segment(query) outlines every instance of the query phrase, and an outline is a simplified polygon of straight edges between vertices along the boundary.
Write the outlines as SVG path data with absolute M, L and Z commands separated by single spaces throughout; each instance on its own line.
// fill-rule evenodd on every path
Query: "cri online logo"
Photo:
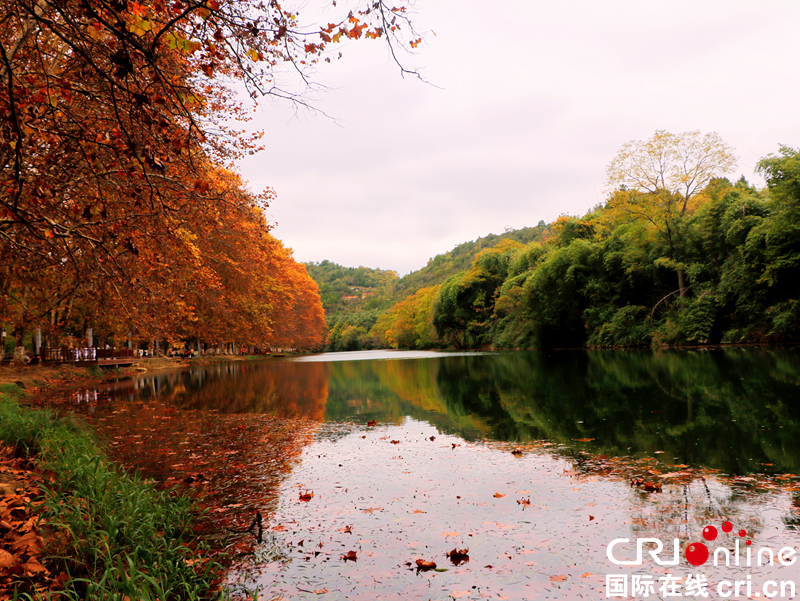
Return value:
M 672 558 L 662 558 L 661 553 L 664 547 L 662 540 L 655 538 L 636 538 L 636 550 L 637 554 L 635 560 L 620 560 L 615 555 L 615 547 L 622 544 L 631 542 L 626 538 L 619 538 L 611 541 L 607 548 L 607 558 L 616 565 L 642 565 L 645 552 L 644 545 L 651 543 L 657 546 L 646 551 L 659 566 L 674 566 L 679 564 L 680 558 L 680 540 L 676 538 L 673 542 Z M 731 559 L 735 566 L 743 565 L 750 566 L 754 565 L 751 550 L 752 540 L 746 540 L 746 557 L 740 557 L 740 539 L 736 538 L 732 556 L 730 548 L 718 547 L 713 553 L 713 564 L 716 566 L 722 563 L 727 566 L 731 566 Z M 792 566 L 796 561 L 796 552 L 794 548 L 788 547 L 781 549 L 776 556 L 772 549 L 767 547 L 762 547 L 757 552 L 755 565 L 774 565 L 776 560 L 781 566 Z M 705 564 L 711 555 L 708 548 L 703 542 L 693 542 L 686 547 L 685 554 L 686 561 L 693 566 L 699 566 Z M 702 534 L 704 539 L 709 542 L 717 539 L 718 531 L 716 527 L 709 525 L 704 528 Z M 722 532 L 727 533 L 732 532 L 733 526 L 731 522 L 727 521 L 721 524 Z M 737 533 L 742 540 L 747 537 L 747 531 L 741 528 Z
M 705 544 L 698 542 L 690 544 L 686 549 L 685 554 L 686 559 L 691 565 L 696 566 L 704 564 L 709 558 L 709 551 Z M 708 541 L 714 541 L 718 535 L 717 527 L 709 525 L 705 527 L 702 533 L 704 539 Z M 724 533 L 729 533 L 733 530 L 733 526 L 731 522 L 727 521 L 722 523 L 721 527 Z M 740 537 L 745 538 L 747 534 L 746 530 L 742 529 L 738 533 Z M 748 539 L 745 545 L 750 546 L 753 542 Z M 738 538 L 736 544 L 736 550 L 738 556 Z

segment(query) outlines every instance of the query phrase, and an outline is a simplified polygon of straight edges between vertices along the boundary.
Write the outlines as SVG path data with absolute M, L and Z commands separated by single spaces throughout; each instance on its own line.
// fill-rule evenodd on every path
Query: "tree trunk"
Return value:
M 681 299 L 685 298 L 686 292 L 686 287 L 685 283 L 684 274 L 682 268 L 678 267 L 677 269 L 678 283 L 680 294 Z

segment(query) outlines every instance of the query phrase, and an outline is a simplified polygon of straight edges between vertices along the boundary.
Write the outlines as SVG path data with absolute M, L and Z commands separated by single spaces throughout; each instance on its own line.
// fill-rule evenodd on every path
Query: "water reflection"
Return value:
M 154 399 L 185 409 L 210 410 L 230 414 L 247 413 L 314 420 L 401 423 L 408 415 L 468 440 L 485 439 L 507 441 L 548 440 L 578 450 L 623 456 L 663 454 L 661 458 L 675 463 L 714 468 L 735 475 L 800 471 L 800 353 L 794 350 L 732 349 L 717 351 L 630 351 L 463 354 L 377 352 L 332 354 L 294 360 L 213 364 L 179 372 L 147 374 L 100 393 L 108 398 L 146 401 Z M 96 392 L 82 392 L 84 400 Z
M 577 448 L 588 448 L 576 440 L 593 439 L 588 446 L 595 453 L 632 456 L 660 452 L 674 462 L 720 469 L 731 474 L 758 472 L 796 472 L 800 467 L 800 449 L 797 442 L 800 431 L 800 364 L 798 352 L 740 349 L 720 351 L 666 351 L 518 353 L 401 361 L 331 363 L 326 419 L 373 419 L 395 423 L 407 415 L 426 420 L 443 430 L 470 440 L 481 438 L 524 441 L 546 439 Z
M 617 537 L 679 538 L 684 545 L 697 539 L 704 526 L 728 520 L 745 529 L 758 545 L 799 546 L 800 484 L 790 473 L 799 472 L 800 363 L 797 351 L 731 349 L 722 351 L 497 353 L 489 354 L 370 354 L 363 360 L 351 353 L 347 361 L 280 360 L 218 364 L 177 372 L 148 374 L 98 390 L 75 392 L 73 406 L 112 441 L 115 457 L 153 477 L 197 495 L 215 508 L 209 514 L 225 526 L 245 528 L 258 510 L 268 519 L 269 544 L 256 548 L 255 565 L 234 577 L 244 586 L 291 597 L 372 599 L 505 597 L 511 599 L 605 597 L 603 574 L 611 569 L 604 554 L 607 543 Z M 470 561 L 444 572 L 416 573 L 405 565 L 417 557 L 446 563 L 444 552 L 469 547 Z M 630 478 L 662 482 L 664 492 L 649 492 Z M 358 562 L 343 562 L 341 556 L 357 550 Z M 717 579 L 735 575 L 718 569 L 708 575 Z M 315 491 L 309 502 L 297 498 L 305 490 Z

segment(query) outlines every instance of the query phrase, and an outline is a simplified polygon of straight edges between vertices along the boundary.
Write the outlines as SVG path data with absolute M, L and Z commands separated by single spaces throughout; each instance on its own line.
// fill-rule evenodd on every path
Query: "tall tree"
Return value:
M 652 138 L 643 141 L 635 140 L 625 143 L 607 168 L 607 183 L 613 191 L 608 203 L 608 208 L 628 215 L 631 219 L 643 221 L 651 226 L 669 248 L 669 260 L 676 271 L 680 296 L 684 297 L 687 290 L 681 258 L 683 236 L 683 218 L 691 206 L 691 201 L 715 178 L 730 172 L 737 165 L 733 150 L 715 131 L 702 135 L 698 130 L 674 134 L 658 129 Z

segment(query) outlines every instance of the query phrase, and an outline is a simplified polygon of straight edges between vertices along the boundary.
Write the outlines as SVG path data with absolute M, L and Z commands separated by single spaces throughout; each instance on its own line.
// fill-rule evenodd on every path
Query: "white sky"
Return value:
M 690 130 L 715 131 L 736 150 L 740 166 L 729 176 L 763 184 L 753 173 L 756 162 L 783 144 L 800 147 L 800 1 L 634 0 L 572 1 L 509 0 L 498 4 L 465 0 L 417 0 L 414 20 L 425 41 L 414 54 L 401 55 L 405 66 L 418 69 L 433 86 L 400 74 L 381 42 L 364 40 L 343 46 L 343 59 L 320 66 L 315 80 L 331 89 L 310 98 L 312 104 L 335 120 L 271 100 L 263 101 L 254 113 L 254 123 L 266 131 L 267 150 L 238 164 L 255 191 L 270 186 L 278 193 L 267 214 L 277 225 L 273 233 L 293 250 L 299 261 L 329 260 L 345 265 L 394 269 L 401 275 L 424 267 L 429 258 L 481 236 L 551 221 L 561 214 L 581 215 L 605 198 L 605 168 L 625 141 L 650 138 L 658 128 L 677 133 Z M 335 15 L 322 13 L 325 23 Z

